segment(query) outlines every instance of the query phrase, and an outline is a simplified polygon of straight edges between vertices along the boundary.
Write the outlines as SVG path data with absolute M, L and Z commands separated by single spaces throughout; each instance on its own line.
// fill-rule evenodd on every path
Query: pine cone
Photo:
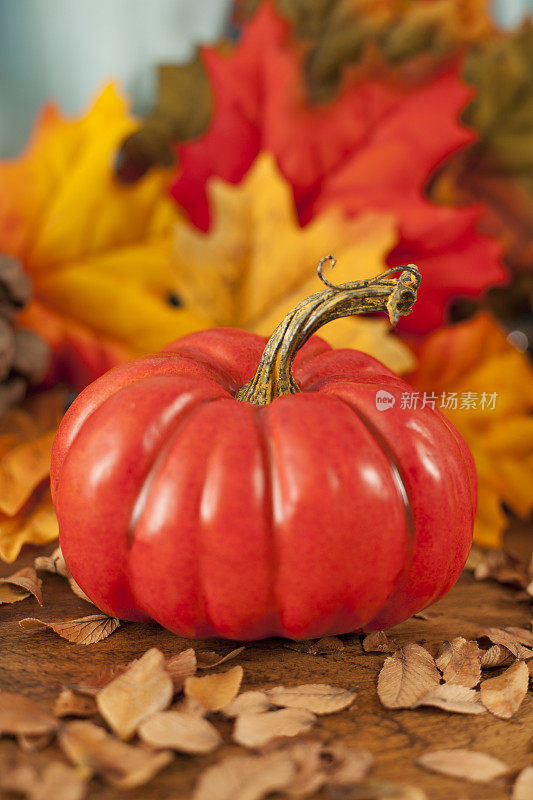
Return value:
M 16 316 L 27 304 L 31 298 L 32 292 L 31 283 L 19 261 L 7 255 L 0 255 L 0 413 L 4 412 L 8 406 L 18 403 L 23 399 L 29 386 L 37 384 L 44 378 L 50 361 L 50 350 L 48 344 L 38 335 L 30 330 L 19 327 L 16 321 Z

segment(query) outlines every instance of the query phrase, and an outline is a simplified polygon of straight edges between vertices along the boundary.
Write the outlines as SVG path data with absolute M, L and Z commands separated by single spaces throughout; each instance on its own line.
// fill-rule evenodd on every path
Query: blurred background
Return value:
M 231 17 L 231 0 L 156 0 L 152 3 L 140 0 L 0 0 L 0 157 L 16 156 L 27 137 L 37 110 L 44 99 L 55 98 L 66 112 L 75 113 L 88 103 L 96 87 L 111 77 L 118 78 L 133 100 L 135 112 L 146 113 L 155 95 L 155 68 L 158 63 L 186 61 L 198 43 L 212 41 L 223 32 Z M 510 28 L 519 25 L 527 15 L 533 13 L 533 0 L 493 0 L 489 11 L 500 26 Z
M 50 445 L 63 412 L 76 393 L 109 368 L 199 329 L 228 324 L 268 335 L 292 306 L 321 287 L 316 274 L 317 260 L 332 251 L 338 258 L 334 279 L 340 283 L 374 275 L 393 265 L 416 263 L 423 283 L 414 311 L 392 331 L 385 318 L 338 319 L 320 332 L 333 345 L 367 351 L 409 381 L 415 403 L 432 401 L 459 429 L 475 457 L 479 481 L 479 504 L 474 537 L 479 547 L 501 550 L 510 524 L 530 527 L 533 504 L 533 28 L 533 0 L 165 0 L 0 0 L 0 558 L 13 562 L 24 543 L 43 544 L 58 536 L 49 490 Z M 4 476 L 18 474 L 16 492 Z

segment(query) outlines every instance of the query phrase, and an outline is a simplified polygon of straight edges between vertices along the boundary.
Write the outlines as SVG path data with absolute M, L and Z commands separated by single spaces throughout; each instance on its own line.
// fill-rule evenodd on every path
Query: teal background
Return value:
M 88 103 L 102 85 L 111 79 L 119 79 L 124 89 L 133 97 L 135 110 L 142 113 L 149 107 L 154 89 L 154 66 L 161 61 L 183 61 L 189 57 L 197 43 L 215 39 L 224 27 L 230 4 L 228 0 L 0 0 L 0 157 L 15 155 L 25 143 L 37 110 L 44 100 L 52 97 L 68 113 L 79 111 Z
M 197 42 L 214 40 L 223 29 L 229 14 L 230 0 L 0 0 L 0 158 L 18 154 L 25 143 L 38 108 L 45 99 L 55 99 L 66 113 L 77 112 L 87 105 L 101 86 L 110 79 L 118 79 L 133 99 L 135 111 L 142 113 L 149 108 L 154 90 L 154 67 L 158 62 L 187 60 Z M 493 0 L 494 13 L 502 26 L 511 27 L 519 23 L 526 14 L 533 12 L 533 0 Z

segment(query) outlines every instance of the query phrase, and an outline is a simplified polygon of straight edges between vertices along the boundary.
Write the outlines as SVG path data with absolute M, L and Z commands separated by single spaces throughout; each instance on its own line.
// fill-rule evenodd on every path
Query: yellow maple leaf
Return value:
M 0 418 L 0 558 L 10 563 L 15 560 L 24 544 L 44 544 L 58 538 L 58 524 L 52 505 L 49 487 L 49 473 L 52 442 L 64 410 L 65 394 L 63 390 L 56 389 L 33 396 L 21 406 L 8 409 Z
M 167 302 L 169 294 L 175 292 L 175 280 L 169 265 L 173 226 L 178 216 L 176 205 L 165 196 L 169 175 L 161 170 L 152 170 L 148 176 L 131 187 L 119 184 L 111 168 L 117 147 L 137 125 L 113 85 L 104 90 L 88 113 L 76 119 L 65 119 L 52 105 L 44 108 L 26 152 L 19 159 L 0 163 L 0 250 L 19 258 L 32 278 L 36 298 L 20 316 L 20 322 L 47 338 L 56 352 L 72 344 L 76 356 L 90 349 L 103 353 L 92 372 L 98 372 L 123 358 L 158 348 L 182 334 L 204 327 L 204 320 Z
M 520 516 L 525 517 L 533 507 L 533 371 L 527 357 L 509 343 L 504 332 L 488 314 L 481 313 L 466 322 L 442 328 L 429 335 L 417 351 L 418 367 L 411 379 L 417 390 L 437 394 L 437 404 L 459 431 L 469 446 L 475 459 L 479 485 L 478 508 L 474 532 L 475 541 L 482 546 L 499 547 L 507 519 L 501 505 L 503 501 Z M 446 408 L 441 403 L 453 402 L 452 393 L 456 393 L 457 408 Z
M 396 233 L 394 216 L 370 212 L 350 221 L 336 208 L 324 212 L 303 228 L 299 226 L 290 187 L 279 172 L 271 155 L 263 152 L 256 160 L 243 181 L 235 186 L 213 177 L 207 185 L 213 223 L 208 233 L 201 232 L 184 219 L 177 220 L 174 257 L 179 293 L 192 312 L 208 316 L 211 325 L 239 326 L 268 336 L 289 310 L 305 297 L 324 288 L 315 271 L 320 258 L 332 252 L 339 261 L 332 279 L 338 284 L 377 274 L 385 269 L 384 257 L 395 244 Z M 389 331 L 389 321 L 378 319 L 348 318 L 334 321 L 321 329 L 320 335 L 337 347 L 353 347 L 369 353 L 400 373 L 413 367 L 413 357 L 407 347 Z

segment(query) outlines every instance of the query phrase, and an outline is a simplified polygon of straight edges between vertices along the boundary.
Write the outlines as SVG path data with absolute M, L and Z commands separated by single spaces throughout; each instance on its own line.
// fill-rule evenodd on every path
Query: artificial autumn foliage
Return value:
M 57 358 L 50 379 L 61 378 L 81 387 L 116 363 L 166 343 L 177 335 L 203 326 L 185 310 L 170 306 L 167 297 L 176 290 L 169 264 L 173 226 L 178 215 L 165 196 L 168 175 L 157 170 L 132 187 L 120 185 L 113 173 L 112 161 L 116 148 L 136 124 L 116 90 L 111 86 L 104 90 L 88 113 L 76 119 L 65 119 L 53 105 L 43 108 L 32 139 L 25 153 L 18 159 L 0 164 L 0 251 L 19 258 L 33 282 L 35 298 L 20 316 L 20 323 L 37 331 L 50 342 Z
M 8 409 L 0 418 L 0 559 L 13 563 L 24 544 L 43 545 L 58 537 L 57 521 L 50 498 L 49 483 L 50 457 L 53 439 L 64 410 L 65 396 L 61 390 L 55 390 L 29 398 L 21 407 Z
M 435 199 L 450 202 L 483 202 L 487 210 L 483 219 L 484 229 L 493 235 L 501 236 L 506 246 L 506 262 L 513 271 L 533 269 L 533 165 L 532 152 L 533 128 L 533 26 L 527 22 L 521 29 L 487 42 L 469 53 L 464 66 L 465 79 L 475 88 L 475 95 L 465 112 L 464 119 L 479 132 L 479 140 L 447 164 L 432 190 Z
M 287 312 L 301 300 L 322 287 L 315 270 L 319 260 L 333 242 L 337 265 L 331 277 L 339 284 L 383 271 L 386 253 L 394 246 L 396 238 L 394 217 L 370 212 L 348 220 L 338 209 L 332 208 L 320 214 L 306 226 L 299 227 L 290 187 L 279 172 L 270 153 L 261 153 L 240 184 L 233 185 L 216 178 L 209 179 L 207 190 L 213 222 L 208 232 L 203 232 L 182 217 L 177 224 L 173 259 L 180 297 L 191 311 L 207 318 L 211 326 L 236 326 L 268 336 Z M 345 318 L 335 320 L 322 331 L 324 338 L 336 347 L 353 347 L 373 355 L 398 373 L 407 372 L 414 364 L 410 350 L 391 331 L 388 322 L 382 319 Z
M 305 0 L 275 0 L 277 9 L 291 21 L 295 35 L 310 44 L 305 71 L 308 94 L 317 101 L 331 96 L 337 91 L 344 69 L 362 58 L 369 43 L 377 46 L 388 62 L 399 63 L 419 56 L 437 58 L 449 57 L 462 46 L 475 44 L 494 35 L 494 27 L 487 8 L 487 0 L 432 0 L 428 3 L 416 0 L 315 0 L 312 4 Z M 262 0 L 235 0 L 237 22 L 247 22 Z
M 434 170 L 450 155 L 476 138 L 457 119 L 471 95 L 453 63 L 437 71 L 422 82 L 410 84 L 378 60 L 353 76 L 347 74 L 337 97 L 323 104 L 311 105 L 305 95 L 302 48 L 290 35 L 287 23 L 277 15 L 270 1 L 262 4 L 253 20 L 245 27 L 241 41 L 229 55 L 212 47 L 201 51 L 213 90 L 213 116 L 207 132 L 195 142 L 177 145 L 178 175 L 171 192 L 196 227 L 207 231 L 211 222 L 206 186 L 213 175 L 232 183 L 240 182 L 261 150 L 272 152 L 281 172 L 291 185 L 300 222 L 305 224 L 324 209 L 336 206 L 352 216 L 374 209 L 397 216 L 399 242 L 389 255 L 390 264 L 417 262 L 424 276 L 424 293 L 412 316 L 401 323 L 405 329 L 422 332 L 442 323 L 448 301 L 457 294 L 476 294 L 505 277 L 498 260 L 499 244 L 476 231 L 481 209 L 473 207 L 454 208 L 434 205 L 423 193 Z
M 527 357 L 508 342 L 505 333 L 487 313 L 480 313 L 471 320 L 441 329 L 428 336 L 416 350 L 419 366 L 410 379 L 416 389 L 436 395 L 437 404 L 465 439 L 474 457 L 478 479 L 478 509 L 474 530 L 475 542 L 490 547 L 499 547 L 508 520 L 501 505 L 503 501 L 518 515 L 526 517 L 533 507 L 533 416 L 533 371 Z M 443 391 L 447 398 L 456 392 L 457 408 L 440 406 Z M 487 397 L 497 393 L 495 407 L 491 410 Z M 463 393 L 471 393 L 470 400 L 463 406 Z

